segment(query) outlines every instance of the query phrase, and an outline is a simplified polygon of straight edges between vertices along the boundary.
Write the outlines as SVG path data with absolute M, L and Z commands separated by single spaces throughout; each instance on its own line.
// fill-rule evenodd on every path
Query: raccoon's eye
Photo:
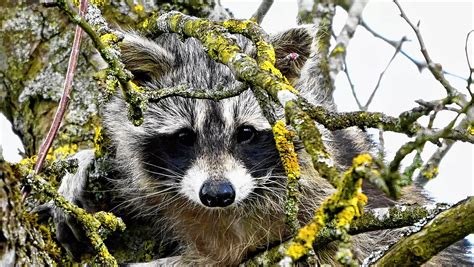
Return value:
M 254 137 L 256 133 L 256 131 L 253 127 L 249 126 L 242 126 L 237 130 L 236 137 L 238 143 L 247 143 L 251 141 Z
M 176 136 L 179 143 L 185 146 L 193 146 L 195 142 L 196 138 L 196 135 L 192 130 L 188 129 L 183 129 L 179 131 Z

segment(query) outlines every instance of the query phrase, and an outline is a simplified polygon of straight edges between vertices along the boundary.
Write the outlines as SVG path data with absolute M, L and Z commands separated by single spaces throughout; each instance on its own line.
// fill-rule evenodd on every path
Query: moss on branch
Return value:
M 287 130 L 284 121 L 278 120 L 273 127 L 273 132 L 277 150 L 278 150 L 287 176 L 287 196 L 285 210 L 287 226 L 288 225 L 292 234 L 296 234 L 300 226 L 297 216 L 298 216 L 298 199 L 300 194 L 298 181 L 300 177 L 300 169 L 297 156 L 293 142 L 293 138 L 295 137 L 295 132 Z
M 31 173 L 27 178 L 27 184 L 32 187 L 32 194 L 36 195 L 36 199 L 48 200 L 52 200 L 57 208 L 63 209 L 65 213 L 69 214 L 75 218 L 80 222 L 96 253 L 94 260 L 95 263 L 107 266 L 118 266 L 118 265 L 115 259 L 109 252 L 104 242 L 104 240 L 108 234 L 117 230 L 121 231 L 125 230 L 125 225 L 121 219 L 108 212 L 101 211 L 94 214 L 90 214 L 68 201 L 61 195 L 48 183 L 39 175 L 34 175 Z
M 422 206 L 416 205 L 398 206 L 387 208 L 380 208 L 366 211 L 359 217 L 352 221 L 348 228 L 347 233 L 351 235 L 380 230 L 400 228 L 412 225 L 420 221 L 432 218 L 438 214 L 448 209 L 451 205 L 443 204 L 438 204 L 434 206 Z M 279 252 L 286 249 L 292 240 L 289 240 L 265 251 L 253 257 L 244 264 L 247 266 L 266 266 L 275 264 L 282 260 L 284 255 Z M 322 247 L 333 241 L 338 239 L 338 235 L 331 223 L 323 228 L 317 235 L 313 244 L 313 248 Z
M 455 242 L 474 232 L 474 205 L 474 197 L 470 197 L 457 204 L 452 208 L 441 213 L 433 219 L 430 223 L 425 226 L 418 232 L 403 239 L 390 248 L 386 254 L 376 262 L 377 265 L 384 266 L 419 266 L 444 249 Z
M 312 249 L 317 236 L 326 225 L 334 220 L 335 227 L 340 231 L 341 235 L 347 232 L 348 227 L 354 218 L 362 216 L 362 208 L 367 202 L 367 197 L 362 192 L 362 179 L 371 172 L 372 159 L 370 155 L 366 154 L 362 154 L 353 159 L 353 165 L 345 174 L 335 193 L 325 200 L 316 213 L 313 219 L 308 224 L 301 228 L 297 235 L 290 243 L 284 254 L 295 261 L 308 254 L 309 250 Z

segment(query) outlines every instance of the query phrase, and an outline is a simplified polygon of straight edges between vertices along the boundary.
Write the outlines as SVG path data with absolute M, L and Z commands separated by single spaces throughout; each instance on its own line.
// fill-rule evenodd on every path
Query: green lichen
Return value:
M 289 100 L 285 107 L 285 112 L 287 119 L 296 130 L 304 145 L 305 149 L 311 156 L 314 168 L 318 171 L 319 175 L 330 182 L 336 187 L 338 184 L 338 179 L 339 175 L 337 170 L 330 155 L 327 151 L 322 140 L 322 135 L 316 127 L 313 121 L 305 112 L 301 111 L 295 102 Z
M 474 220 L 465 218 L 473 218 L 474 214 L 474 197 L 470 197 L 457 204 L 452 208 L 445 211 L 436 216 L 433 220 L 419 231 L 403 239 L 390 248 L 375 264 L 379 266 L 419 266 L 456 241 L 461 239 L 474 231 Z

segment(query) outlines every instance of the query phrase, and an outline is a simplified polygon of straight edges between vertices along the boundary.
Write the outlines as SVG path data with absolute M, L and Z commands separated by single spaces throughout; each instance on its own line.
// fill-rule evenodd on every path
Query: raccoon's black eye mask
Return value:
M 250 126 L 240 126 L 235 133 L 235 138 L 237 142 L 237 143 L 241 144 L 242 143 L 250 143 L 254 138 L 257 133 L 257 132 L 254 127 Z

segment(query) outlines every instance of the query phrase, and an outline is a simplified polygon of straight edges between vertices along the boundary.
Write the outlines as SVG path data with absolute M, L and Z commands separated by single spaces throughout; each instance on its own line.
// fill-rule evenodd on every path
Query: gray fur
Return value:
M 183 257 L 179 259 L 181 263 L 214 264 L 236 265 L 250 252 L 263 247 L 272 242 L 286 239 L 289 233 L 284 221 L 285 186 L 286 180 L 270 131 L 270 126 L 264 117 L 253 94 L 249 90 L 238 96 L 220 101 L 170 97 L 148 105 L 142 126 L 135 127 L 128 121 L 126 104 L 119 96 L 105 106 L 102 116 L 105 127 L 110 135 L 116 154 L 114 163 L 118 175 L 112 180 L 118 204 L 115 208 L 124 215 L 145 219 L 158 229 L 172 232 L 177 240 L 181 242 Z M 197 40 L 190 38 L 183 41 L 175 34 L 163 34 L 153 41 L 147 40 L 133 33 L 126 33 L 122 51 L 122 57 L 127 67 L 136 77 L 135 82 L 152 90 L 184 84 L 194 88 L 212 91 L 221 88 L 233 89 L 241 84 L 227 67 L 212 60 Z M 277 64 L 310 102 L 336 109 L 331 99 L 318 93 L 318 77 L 313 76 L 314 52 L 309 47 L 315 29 L 305 26 L 271 37 L 277 52 Z M 314 171 L 309 156 L 297 145 L 302 168 L 300 218 L 303 223 L 309 220 L 317 207 L 334 189 Z M 372 149 L 367 136 L 359 130 L 353 129 L 331 132 L 318 124 L 323 134 L 326 146 L 333 155 L 339 168 L 344 169 L 349 165 L 353 156 Z M 192 186 L 207 179 L 231 179 L 240 197 L 230 207 L 215 209 L 204 207 L 194 195 L 196 191 Z M 66 176 L 59 190 L 71 201 L 80 203 L 86 175 L 87 162 L 92 159 L 90 150 L 77 155 L 83 159 L 75 176 Z M 354 240 L 356 254 L 362 259 L 377 246 L 393 238 L 390 231 L 373 235 L 358 235 Z M 250 145 L 235 143 L 236 134 L 241 126 L 252 126 L 256 131 L 259 139 Z M 176 134 L 186 128 L 196 134 L 192 147 L 184 149 L 176 144 Z M 320 263 L 334 263 L 334 243 L 318 251 Z M 236 36 L 236 40 L 246 53 L 254 55 L 254 48 L 249 41 L 241 36 Z M 369 197 L 376 207 L 390 204 L 385 197 L 375 193 Z M 72 222 L 57 212 L 55 222 L 73 228 Z M 287 53 L 299 53 L 298 59 L 285 58 Z M 283 110 L 278 111 L 280 118 Z

